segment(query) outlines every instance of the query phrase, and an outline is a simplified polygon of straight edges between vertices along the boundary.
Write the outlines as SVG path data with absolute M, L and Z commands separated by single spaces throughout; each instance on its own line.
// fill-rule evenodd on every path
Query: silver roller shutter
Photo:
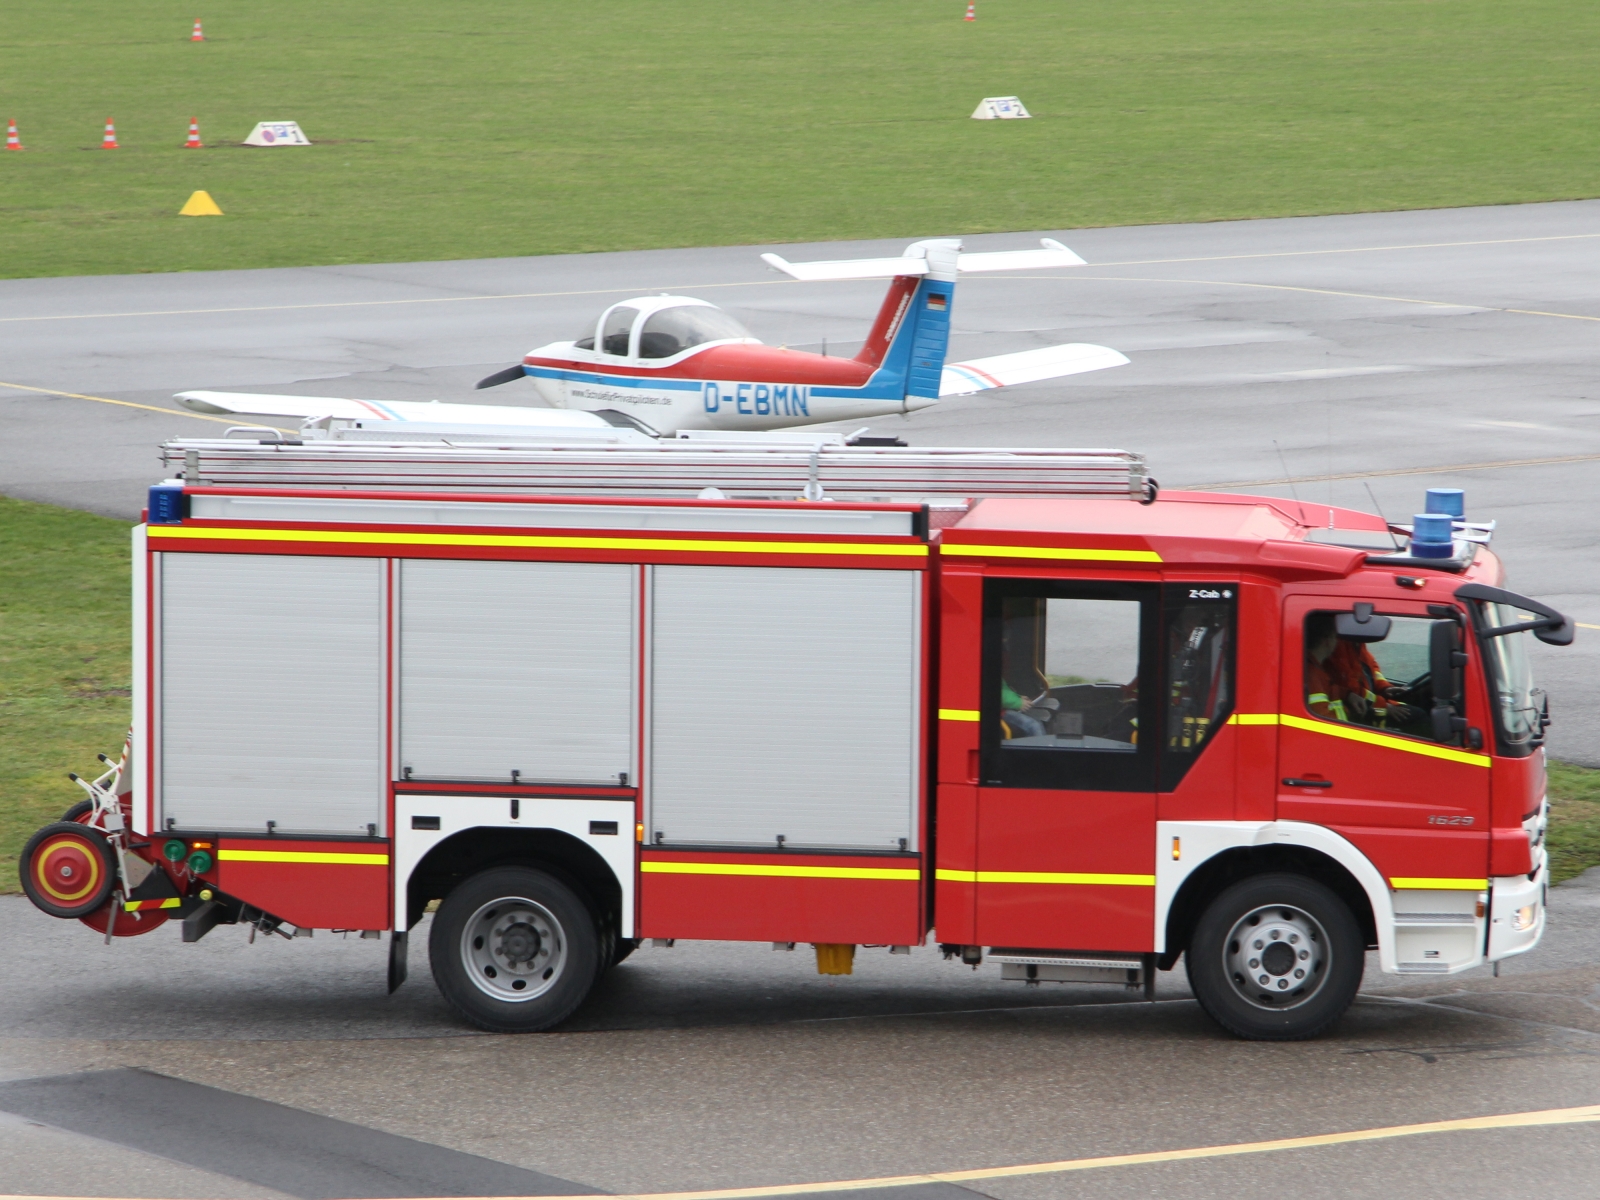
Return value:
M 161 556 L 160 773 L 162 816 L 184 829 L 264 831 L 271 820 L 279 832 L 365 833 L 370 823 L 382 830 L 385 784 L 384 739 L 383 560 L 330 557 L 168 553 Z
M 790 568 L 659 566 L 653 571 L 649 803 L 651 836 L 665 844 L 773 845 L 780 834 L 788 847 L 885 849 L 916 848 L 915 804 L 919 747 L 917 732 L 920 659 L 919 572 Z
M 619 774 L 637 775 L 632 764 L 636 701 L 637 568 L 626 564 L 412 560 L 400 564 L 400 763 L 417 779 L 510 781 L 513 770 L 527 783 L 617 784 Z

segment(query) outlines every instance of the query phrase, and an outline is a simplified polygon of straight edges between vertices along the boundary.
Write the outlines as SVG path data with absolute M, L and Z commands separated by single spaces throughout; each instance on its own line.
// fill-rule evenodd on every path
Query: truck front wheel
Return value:
M 429 947 L 432 972 L 444 998 L 466 1021 L 492 1032 L 536 1032 L 565 1020 L 587 997 L 597 977 L 601 942 L 594 913 L 571 889 L 547 873 L 532 868 L 504 867 L 488 869 L 464 881 L 444 899 L 433 919 Z
M 1196 998 L 1211 1018 L 1236 1035 L 1255 1040 L 1296 1040 L 1314 1037 L 1328 1029 L 1345 1011 L 1359 989 L 1364 967 L 1364 945 L 1356 920 L 1345 903 L 1327 887 L 1309 878 L 1288 874 L 1268 874 L 1245 879 L 1223 891 L 1203 912 L 1186 951 L 1187 974 Z

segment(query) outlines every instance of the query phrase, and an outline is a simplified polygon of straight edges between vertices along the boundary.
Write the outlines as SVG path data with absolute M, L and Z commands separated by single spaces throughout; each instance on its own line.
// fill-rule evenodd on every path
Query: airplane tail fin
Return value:
M 1038 250 L 965 253 L 956 239 L 932 239 L 914 243 L 898 258 L 849 260 L 791 263 L 772 252 L 761 255 L 764 261 L 794 278 L 806 281 L 870 279 L 891 276 L 891 283 L 866 342 L 855 360 L 871 367 L 893 371 L 904 376 L 906 397 L 936 399 L 940 396 L 955 281 L 961 272 L 1054 268 L 1084 265 L 1084 260 L 1055 239 L 1044 238 Z

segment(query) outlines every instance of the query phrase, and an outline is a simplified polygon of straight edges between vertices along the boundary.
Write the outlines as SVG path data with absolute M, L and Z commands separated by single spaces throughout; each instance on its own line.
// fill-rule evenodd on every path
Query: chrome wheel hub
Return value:
M 559 921 L 546 907 L 525 898 L 505 897 L 481 906 L 464 925 L 461 944 L 462 961 L 470 978 L 481 991 L 497 1000 L 516 1002 L 532 999 L 547 992 L 558 981 L 566 962 L 566 939 Z
M 1238 995 L 1255 1007 L 1276 1011 L 1297 1007 L 1315 996 L 1326 980 L 1330 950 L 1326 933 L 1312 915 L 1293 906 L 1275 905 L 1258 908 L 1246 914 L 1234 926 L 1223 948 L 1223 970 Z

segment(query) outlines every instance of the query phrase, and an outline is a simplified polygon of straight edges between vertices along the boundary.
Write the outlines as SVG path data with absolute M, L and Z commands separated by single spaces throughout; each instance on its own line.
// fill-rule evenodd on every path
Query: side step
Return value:
M 1148 998 L 1153 998 L 1155 974 L 1154 955 L 1138 955 L 1109 952 L 1084 952 L 994 947 L 985 956 L 987 960 L 1001 964 L 1001 978 L 1034 984 L 1045 982 L 1119 984 L 1131 989 L 1142 989 Z

